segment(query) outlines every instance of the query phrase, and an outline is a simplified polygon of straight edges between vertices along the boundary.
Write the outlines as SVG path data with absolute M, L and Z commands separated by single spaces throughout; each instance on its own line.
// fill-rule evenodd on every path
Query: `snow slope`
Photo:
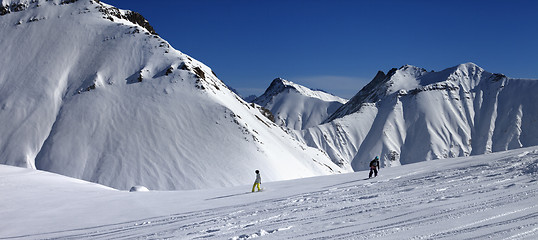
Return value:
M 251 101 L 271 111 L 275 118 L 275 122 L 280 125 L 293 129 L 300 130 L 319 125 L 323 121 L 345 103 L 347 100 L 341 98 L 321 91 L 313 90 L 308 88 L 280 78 L 275 78 L 266 91 L 259 97 Z
M 154 190 L 208 188 L 237 185 L 251 180 L 251 172 L 260 168 L 266 180 L 280 180 L 328 174 L 342 171 L 324 153 L 298 142 L 227 88 L 207 66 L 176 50 L 156 34 L 147 21 L 140 14 L 115 8 L 102 2 L 89 0 L 68 1 L 62 0 L 2 0 L 0 11 L 0 48 L 4 57 L 0 58 L 0 123 L 0 163 L 49 171 L 106 185 L 118 189 L 128 189 L 135 185 L 142 185 Z
M 251 185 L 211 190 L 131 192 L 113 190 L 104 187 L 43 172 L 0 165 L 0 192 L 2 192 L 0 214 L 0 239 L 177 239 L 249 239 L 259 237 L 270 239 L 536 239 L 538 235 L 538 183 L 538 147 L 521 149 L 478 156 L 415 163 L 395 168 L 383 168 L 377 178 L 365 179 L 367 171 L 278 182 L 263 182 L 264 191 L 257 193 L 249 193 Z
M 472 63 L 466 63 L 438 72 L 428 72 L 423 69 L 407 65 L 400 68 L 391 70 L 386 74 L 380 71 L 375 78 L 322 124 L 305 130 L 297 135 L 308 145 L 322 149 L 330 155 L 334 162 L 342 166 L 350 165 L 356 170 L 368 169 L 368 163 L 377 155 L 381 157 L 383 166 L 397 166 L 426 160 L 483 154 L 511 149 L 538 145 L 538 129 L 534 126 L 538 119 L 538 106 L 534 103 L 538 101 L 538 80 L 513 79 L 500 74 L 492 74 Z

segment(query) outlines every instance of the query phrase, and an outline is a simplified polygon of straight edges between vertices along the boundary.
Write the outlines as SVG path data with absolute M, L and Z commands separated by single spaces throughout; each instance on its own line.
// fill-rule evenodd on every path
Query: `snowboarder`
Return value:
M 374 177 L 376 177 L 378 173 L 379 165 L 379 158 L 377 155 L 370 163 L 370 167 L 369 178 L 371 178 L 373 173 L 375 174 Z
M 255 170 L 256 175 L 256 179 L 253 186 L 252 191 L 253 192 L 254 192 L 256 187 L 257 187 L 258 191 L 260 191 L 261 177 L 259 171 L 260 170 Z

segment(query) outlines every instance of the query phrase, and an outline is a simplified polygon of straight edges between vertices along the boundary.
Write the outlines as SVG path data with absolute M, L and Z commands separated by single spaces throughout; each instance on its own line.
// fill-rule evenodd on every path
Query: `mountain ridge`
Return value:
M 414 162 L 453 157 L 475 155 L 529 146 L 538 145 L 537 132 L 531 127 L 532 123 L 538 120 L 538 108 L 529 103 L 538 100 L 533 93 L 538 90 L 538 81 L 534 80 L 508 78 L 504 75 L 490 73 L 473 63 L 465 63 L 437 72 L 428 72 L 424 69 L 406 65 L 398 69 L 392 69 L 386 74 L 381 72 L 351 99 L 320 125 L 302 131 L 297 137 L 311 146 L 319 148 L 328 153 L 336 164 L 343 165 L 351 164 L 355 171 L 368 168 L 368 162 L 376 155 L 383 157 L 382 166 L 397 166 Z M 499 116 L 499 112 L 508 113 Z
M 272 81 L 270 85 L 263 94 L 251 102 L 270 110 L 275 117 L 275 122 L 280 125 L 292 129 L 296 129 L 300 130 L 317 125 L 322 122 L 325 118 L 346 102 L 347 100 L 319 90 L 314 90 L 281 78 L 277 78 Z
M 510 78 L 502 74 L 490 73 L 473 63 L 465 63 L 437 72 L 429 72 L 424 69 L 408 65 L 381 72 L 349 101 L 281 79 L 275 79 L 257 105 L 247 103 L 224 84 L 208 66 L 173 48 L 163 39 L 144 26 L 147 21 L 101 2 L 89 0 L 67 1 L 14 1 L 2 0 L 0 30 L 4 35 L 0 44 L 7 58 L 0 59 L 0 65 L 6 67 L 0 73 L 0 117 L 4 126 L 0 127 L 0 163 L 44 170 L 123 189 L 138 185 L 160 190 L 207 188 L 237 185 L 251 181 L 252 169 L 261 169 L 265 180 L 271 181 L 361 170 L 368 168 L 367 163 L 375 156 L 381 156 L 383 168 L 436 159 L 474 155 L 538 145 L 538 130 L 533 127 L 538 115 L 537 97 L 538 81 Z
M 452 75 L 463 72 L 468 75 L 469 70 L 481 73 L 485 71 L 473 62 L 461 64 L 438 72 L 428 72 L 425 68 L 420 68 L 410 65 L 405 65 L 399 68 L 393 68 L 386 73 L 379 71 L 373 79 L 354 96 L 347 103 L 326 119 L 323 123 L 327 123 L 337 118 L 350 114 L 359 110 L 361 104 L 366 103 L 375 103 L 381 98 L 396 92 L 400 94 L 414 93 L 426 89 L 430 85 L 437 83 L 448 81 L 456 81 L 459 79 Z M 473 86 L 465 86 L 467 90 Z M 430 76 L 435 74 L 435 78 Z
M 0 118 L 3 125 L 0 129 L 0 159 L 3 164 L 39 169 L 101 184 L 118 189 L 128 189 L 135 185 L 144 185 L 150 189 L 163 190 L 214 188 L 250 183 L 254 169 L 260 169 L 266 181 L 272 181 L 329 174 L 345 171 L 332 163 L 326 154 L 294 139 L 278 126 L 265 117 L 261 110 L 245 102 L 225 85 L 208 66 L 173 48 L 164 39 L 124 17 L 103 14 L 102 6 L 116 13 L 126 14 L 128 10 L 120 10 L 100 2 L 89 0 L 70 1 L 66 4 L 56 1 L 33 1 L 29 8 L 0 16 L 0 30 L 3 34 L 1 45 L 7 58 L 0 59 L 0 64 L 5 67 L 0 73 Z M 3 0 L 3 6 L 13 3 Z

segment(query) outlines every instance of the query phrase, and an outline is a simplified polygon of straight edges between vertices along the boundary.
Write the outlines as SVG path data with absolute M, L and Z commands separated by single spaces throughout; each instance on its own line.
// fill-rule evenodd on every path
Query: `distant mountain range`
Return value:
M 375 155 L 380 156 L 384 167 L 437 159 L 481 154 L 529 146 L 538 145 L 538 108 L 535 103 L 537 99 L 538 81 L 512 78 L 488 72 L 472 63 L 463 64 L 435 73 L 409 65 L 381 72 L 349 101 L 318 90 L 313 90 L 284 79 L 276 78 L 263 95 L 247 103 L 226 86 L 208 66 L 176 50 L 155 33 L 150 24 L 139 13 L 118 9 L 99 1 L 85 0 L 11 1 L 3 0 L 0 9 L 0 47 L 6 57 L 0 58 L 0 163 L 49 171 L 122 189 L 137 185 L 160 190 L 210 188 L 251 183 L 254 179 L 254 169 L 260 169 L 264 182 L 362 170 Z
M 376 156 L 380 156 L 384 167 L 437 159 L 483 154 L 530 146 L 538 145 L 538 128 L 534 127 L 538 119 L 538 107 L 535 103 L 538 99 L 538 81 L 529 79 L 513 79 L 500 74 L 493 74 L 472 63 L 466 63 L 437 72 L 429 72 L 424 69 L 408 65 L 392 69 L 386 73 L 380 71 L 369 84 L 362 89 L 351 99 L 332 113 L 319 124 L 297 131 L 297 138 L 311 146 L 327 152 L 333 161 L 343 167 L 350 165 L 355 170 L 367 170 L 369 161 Z M 282 99 L 281 94 L 273 94 L 273 99 L 278 99 L 281 105 L 292 104 L 297 98 Z M 257 103 L 273 110 L 269 100 Z M 287 127 L 298 123 L 289 124 L 290 118 L 279 122 Z M 319 111 L 327 108 L 323 105 L 315 104 Z M 309 113 L 302 113 L 300 119 Z M 278 115 L 278 109 L 272 113 Z M 303 98 L 308 98 L 306 93 Z

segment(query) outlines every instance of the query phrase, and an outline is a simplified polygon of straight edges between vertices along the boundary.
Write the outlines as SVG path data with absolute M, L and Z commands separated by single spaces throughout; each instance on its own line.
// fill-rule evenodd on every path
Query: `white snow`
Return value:
M 304 130 L 293 131 L 271 122 L 254 106 L 249 105 L 228 89 L 207 66 L 174 49 L 164 40 L 147 29 L 126 19 L 128 12 L 97 1 L 2 0 L 0 23 L 2 55 L 0 60 L 0 164 L 0 185 L 0 239 L 130 239 L 134 238 L 169 239 L 247 239 L 261 237 L 276 239 L 469 239 L 484 238 L 535 239 L 538 234 L 538 206 L 537 202 L 538 147 L 447 160 L 427 161 L 434 159 L 482 154 L 538 145 L 536 80 L 514 79 L 490 73 L 469 62 L 434 74 L 410 65 L 395 70 L 389 78 L 378 78 L 379 83 L 348 102 L 341 108 L 346 115 L 320 125 L 345 100 L 283 80 L 282 84 L 295 89 L 280 97 L 278 91 L 266 98 L 282 125 Z M 383 156 L 380 177 L 367 180 L 366 163 L 375 155 Z M 263 192 L 250 193 L 255 169 L 261 169 Z M 353 170 L 357 173 L 314 177 Z M 50 172 L 87 180 L 93 183 L 54 174 Z
M 479 156 L 422 162 L 394 168 L 382 168 L 377 178 L 367 179 L 367 171 L 278 182 L 262 182 L 263 192 L 250 193 L 251 183 L 236 187 L 208 190 L 131 192 L 113 190 L 102 186 L 44 172 L 1 165 L 0 170 L 0 217 L 0 239 L 136 239 L 140 238 L 163 239 L 248 239 L 258 237 L 273 239 L 537 239 L 538 227 L 538 147 L 527 148 Z M 252 182 L 256 176 L 252 173 Z
M 281 78 L 278 78 L 273 81 L 264 94 L 255 99 L 253 102 L 262 106 L 271 111 L 275 118 L 275 122 L 279 125 L 292 129 L 299 130 L 306 129 L 320 124 L 329 116 L 334 113 L 337 109 L 347 102 L 347 100 L 318 90 L 313 90 L 303 86 Z
M 500 74 L 492 74 L 472 63 L 466 63 L 438 72 L 431 72 L 409 65 L 389 71 L 388 75 L 380 74 L 369 84 L 335 113 L 337 117 L 326 123 L 306 129 L 297 134 L 298 139 L 313 147 L 321 149 L 329 154 L 334 162 L 342 166 L 350 165 L 354 170 L 363 170 L 368 168 L 368 162 L 376 156 L 381 156 L 382 166 L 396 166 L 427 160 L 475 155 L 538 145 L 538 129 L 534 126 L 538 118 L 538 105 L 534 104 L 538 99 L 538 80 L 520 79 L 513 79 Z
M 150 190 L 146 187 L 144 186 L 140 186 L 139 185 L 135 186 L 131 187 L 132 188 L 128 191 L 133 192 L 147 192 Z
M 326 154 L 294 139 L 281 128 L 263 116 L 258 109 L 250 106 L 233 93 L 215 75 L 209 67 L 174 49 L 163 39 L 144 28 L 123 18 L 127 12 L 99 2 L 90 0 L 68 1 L 4 1 L 2 5 L 22 2 L 25 8 L 0 16 L 1 48 L 4 57 L 0 59 L 0 148 L 0 163 L 49 171 L 125 190 L 138 184 L 153 190 L 212 188 L 237 185 L 250 180 L 250 173 L 256 168 L 262 170 L 266 180 L 281 180 L 330 174 L 343 171 L 331 161 Z

